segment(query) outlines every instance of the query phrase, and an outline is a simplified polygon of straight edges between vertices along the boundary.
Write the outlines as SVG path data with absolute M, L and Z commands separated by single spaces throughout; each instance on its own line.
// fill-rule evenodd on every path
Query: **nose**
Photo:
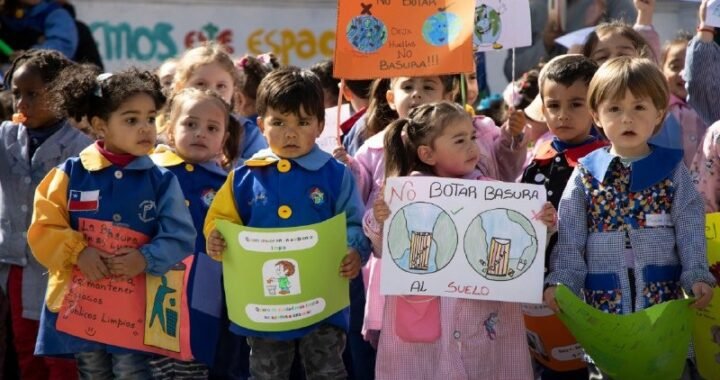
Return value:
M 27 98 L 23 96 L 20 96 L 16 98 L 15 103 L 15 107 L 18 112 L 25 113 L 25 112 L 29 107 L 29 102 Z
M 411 95 L 412 98 L 415 99 L 420 99 L 421 97 L 421 95 L 420 90 L 414 90 Z

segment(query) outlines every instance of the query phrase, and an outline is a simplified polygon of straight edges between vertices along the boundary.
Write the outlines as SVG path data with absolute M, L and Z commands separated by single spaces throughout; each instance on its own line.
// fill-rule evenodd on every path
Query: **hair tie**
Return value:
M 236 66 L 244 70 L 245 69 L 247 65 L 249 60 L 247 56 L 244 57 L 242 57 L 238 62 L 237 60 Z
M 256 57 L 256 58 L 266 69 L 270 70 L 274 69 L 273 61 L 274 57 L 274 54 L 270 52 L 262 54 L 261 54 Z
M 114 75 L 111 73 L 106 73 L 108 72 L 100 74 L 96 77 L 96 86 L 94 94 L 98 97 L 101 98 L 103 97 L 102 89 L 101 87 L 102 83 Z

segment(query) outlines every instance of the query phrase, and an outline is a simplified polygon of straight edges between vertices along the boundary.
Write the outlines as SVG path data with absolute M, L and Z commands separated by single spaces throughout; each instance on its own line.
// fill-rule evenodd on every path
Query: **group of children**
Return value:
M 687 40 L 672 41 L 662 54 L 652 26 L 611 23 L 597 27 L 580 54 L 561 55 L 543 64 L 537 86 L 543 121 L 530 120 L 522 109 L 511 108 L 501 126 L 488 117 L 471 115 L 459 88 L 473 88 L 463 75 L 436 75 L 345 82 L 342 91 L 357 113 L 342 126 L 345 143 L 329 155 L 314 143 L 324 128 L 325 107 L 331 102 L 319 76 L 308 70 L 280 66 L 272 55 L 234 60 L 214 44 L 191 49 L 155 74 L 134 69 L 108 74 L 42 49 L 18 55 L 6 76 L 6 87 L 12 90 L 16 115 L 0 127 L 4 159 L 0 160 L 0 280 L 10 301 L 13 343 L 23 379 L 222 378 L 282 379 L 304 374 L 309 379 L 375 378 L 380 379 L 567 379 L 608 378 L 590 360 L 571 368 L 557 368 L 529 350 L 525 328 L 536 325 L 520 304 L 429 296 L 382 296 L 379 287 L 383 224 L 391 214 L 382 194 L 386 178 L 398 176 L 430 176 L 544 184 L 548 201 L 540 215 L 550 234 L 545 260 L 544 302 L 556 312 L 555 286 L 565 284 L 589 304 L 608 313 L 627 314 L 688 294 L 695 297 L 693 307 L 704 308 L 710 301 L 715 280 L 709 271 L 705 254 L 704 213 L 718 208 L 717 129 L 704 130 L 715 119 L 692 110 L 693 104 L 709 104 L 717 96 L 682 78 Z M 182 361 L 91 341 L 59 331 L 56 323 L 76 267 L 89 282 L 109 278 L 127 280 L 143 273 L 161 276 L 191 254 L 194 258 L 187 285 L 188 303 L 194 305 L 192 288 L 200 282 L 217 292 L 206 297 L 223 299 L 221 263 L 227 244 L 215 227 L 219 219 L 258 228 L 297 227 L 321 222 L 343 212 L 347 221 L 347 253 L 338 265 L 338 275 L 351 280 L 351 305 L 321 322 L 300 329 L 278 332 L 255 331 L 228 321 L 226 309 L 220 317 L 190 307 L 190 343 L 194 361 Z M 87 219 L 128 229 L 147 238 L 111 253 L 102 251 L 82 232 Z M 701 25 L 689 48 L 688 62 L 719 51 L 712 39 L 713 29 Z M 72 125 L 72 120 L 87 122 L 95 142 Z M 639 1 L 639 21 L 647 22 L 647 1 Z M 350 347 L 351 365 L 343 363 L 344 347 Z M 684 378 L 697 376 L 689 359 Z M 684 77 L 699 79 L 689 63 Z M 548 129 L 544 139 L 535 130 L 539 125 Z

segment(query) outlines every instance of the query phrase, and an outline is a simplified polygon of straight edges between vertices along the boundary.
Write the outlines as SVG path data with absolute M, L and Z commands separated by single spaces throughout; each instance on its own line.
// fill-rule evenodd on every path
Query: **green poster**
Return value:
M 561 311 L 558 315 L 599 368 L 616 380 L 669 379 L 679 379 L 682 375 L 689 346 L 694 311 L 689 306 L 691 299 L 676 300 L 659 304 L 644 310 L 628 315 L 617 315 L 604 313 L 584 303 L 566 287 L 561 285 L 556 290 L 556 300 Z
M 237 225 L 226 221 L 217 221 L 217 228 L 224 237 L 228 247 L 223 256 L 223 274 L 229 318 L 237 325 L 259 331 L 284 331 L 301 328 L 321 321 L 349 305 L 349 281 L 339 275 L 340 264 L 347 252 L 345 213 L 320 223 L 307 226 L 288 228 L 254 228 Z
M 694 333 L 694 345 L 698 370 L 703 377 L 708 380 L 720 380 L 720 287 L 715 286 L 712 302 L 704 309 L 695 311 L 696 315 Z M 705 233 L 707 241 L 707 254 L 710 271 L 720 283 L 720 213 L 706 214 L 706 228 Z

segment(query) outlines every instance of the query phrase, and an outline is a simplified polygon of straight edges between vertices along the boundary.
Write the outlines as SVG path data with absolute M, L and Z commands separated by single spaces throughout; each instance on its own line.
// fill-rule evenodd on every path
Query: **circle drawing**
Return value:
M 379 19 L 373 16 L 370 10 L 372 5 L 361 4 L 363 10 L 360 15 L 352 18 L 348 24 L 346 30 L 346 37 L 352 46 L 361 53 L 374 53 L 380 49 L 386 42 L 388 33 L 386 25 Z
M 452 259 L 458 244 L 458 234 L 455 226 L 450 216 L 439 207 L 433 204 L 422 202 L 416 202 L 405 206 L 395 214 L 391 222 L 388 234 L 388 245 L 392 259 L 399 268 L 409 273 L 420 274 L 434 273 L 444 268 Z
M 492 46 L 493 49 L 502 49 L 502 45 L 497 42 L 502 34 L 502 26 L 501 13 L 489 6 L 483 4 L 475 8 L 474 37 L 474 44 L 483 47 Z
M 536 232 L 531 222 L 523 215 L 516 211 L 507 209 L 492 209 L 481 213 L 471 221 L 464 238 L 465 255 L 471 267 L 480 275 L 490 280 L 497 281 L 505 281 L 512 280 L 520 276 L 531 267 L 538 252 L 538 241 Z
M 444 46 L 455 40 L 460 35 L 462 24 L 461 19 L 455 13 L 447 12 L 441 8 L 440 11 L 427 18 L 422 27 L 422 34 L 425 41 L 434 46 Z

